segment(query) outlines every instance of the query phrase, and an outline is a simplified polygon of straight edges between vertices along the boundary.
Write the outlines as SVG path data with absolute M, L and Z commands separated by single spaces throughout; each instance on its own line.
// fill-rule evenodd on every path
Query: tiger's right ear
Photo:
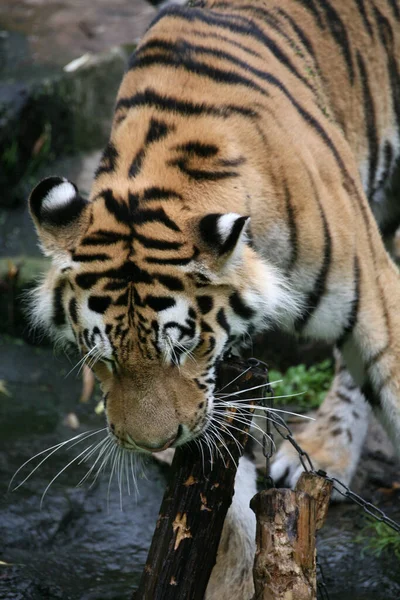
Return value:
M 86 220 L 88 202 L 81 197 L 76 186 L 64 178 L 56 177 L 50 177 L 41 181 L 32 192 L 29 199 L 29 208 L 45 255 L 53 255 L 67 252 L 75 246 Z

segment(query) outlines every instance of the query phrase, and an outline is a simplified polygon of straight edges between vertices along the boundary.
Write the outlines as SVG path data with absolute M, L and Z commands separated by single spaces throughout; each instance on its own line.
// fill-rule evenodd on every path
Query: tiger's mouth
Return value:
M 183 439 L 188 436 L 185 435 L 184 426 L 180 424 L 176 434 L 167 439 L 161 444 L 157 446 L 147 443 L 148 445 L 144 443 L 138 443 L 126 432 L 123 437 L 117 436 L 110 425 L 109 426 L 109 434 L 114 443 L 125 450 L 139 453 L 150 454 L 161 452 L 171 447 L 175 448 L 187 442 Z

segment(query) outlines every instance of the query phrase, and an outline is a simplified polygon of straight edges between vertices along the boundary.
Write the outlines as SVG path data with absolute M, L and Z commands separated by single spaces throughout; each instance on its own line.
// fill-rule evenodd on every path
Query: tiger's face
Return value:
M 228 348 L 257 326 L 257 320 L 266 319 L 256 304 L 266 303 L 265 292 L 269 285 L 273 302 L 277 283 L 273 273 L 255 273 L 258 267 L 250 262 L 243 268 L 244 255 L 253 251 L 247 246 L 244 232 L 249 218 L 235 214 L 211 214 L 187 218 L 156 203 L 151 209 L 141 207 L 139 198 L 117 197 L 109 190 L 100 194 L 90 203 L 82 199 L 74 185 L 60 178 L 50 178 L 41 182 L 30 195 L 30 208 L 44 252 L 52 257 L 52 266 L 44 281 L 37 289 L 33 306 L 34 322 L 43 326 L 57 339 L 75 344 L 100 381 L 104 396 L 108 426 L 117 443 L 130 450 L 153 452 L 182 444 L 200 435 L 206 428 L 212 412 L 216 365 Z M 263 281 L 263 294 L 249 284 L 254 279 L 259 280 Z

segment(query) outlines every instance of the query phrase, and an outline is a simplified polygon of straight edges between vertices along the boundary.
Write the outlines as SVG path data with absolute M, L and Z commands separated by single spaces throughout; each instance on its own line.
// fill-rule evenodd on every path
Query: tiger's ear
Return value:
M 202 244 L 205 251 L 213 256 L 214 267 L 221 269 L 228 264 L 234 263 L 241 257 L 246 238 L 246 230 L 250 223 L 250 216 L 242 216 L 236 213 L 228 213 L 224 214 L 216 213 L 206 215 L 200 220 L 199 227 L 199 232 Z
M 48 255 L 68 251 L 75 246 L 85 221 L 85 215 L 88 202 L 80 196 L 76 186 L 64 178 L 56 177 L 50 177 L 41 181 L 32 192 L 29 199 L 29 207 L 44 253 Z

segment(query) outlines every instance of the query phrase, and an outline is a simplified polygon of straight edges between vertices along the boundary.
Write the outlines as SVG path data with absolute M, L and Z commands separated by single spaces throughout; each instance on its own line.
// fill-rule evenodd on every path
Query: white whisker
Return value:
M 250 366 L 246 369 L 232 380 L 225 385 L 225 386 L 220 389 L 216 395 L 218 395 L 218 394 L 236 381 L 250 370 L 252 369 L 252 366 Z
M 64 467 L 60 470 L 57 474 L 50 482 L 45 489 L 41 497 L 40 504 L 40 508 L 42 508 L 43 501 L 46 494 L 48 490 L 51 486 L 62 473 L 72 464 L 77 461 L 80 457 L 86 453 L 92 448 L 93 444 L 91 444 L 88 448 L 84 449 L 78 456 L 73 459 Z
M 90 476 L 99 461 L 108 450 L 113 442 L 112 441 L 109 437 L 107 437 L 103 440 L 102 441 L 103 447 L 101 448 L 95 461 L 84 477 L 78 482 L 77 487 L 81 486 Z M 100 467 L 99 471 L 102 468 Z
M 111 452 L 112 467 L 111 468 L 108 487 L 107 494 L 107 507 L 109 511 L 109 500 L 110 490 L 116 464 L 116 462 L 118 455 L 118 451 L 119 449 L 117 445 L 115 445 Z
M 241 410 L 246 410 L 255 409 L 273 413 L 281 413 L 306 419 L 314 421 L 315 418 L 302 414 L 275 408 L 276 407 L 269 407 L 258 405 L 248 405 L 248 402 L 263 399 L 261 398 L 251 398 L 244 401 L 233 401 L 217 403 L 214 404 L 215 407 L 219 406 L 222 407 L 233 408 L 237 408 Z M 258 416 L 262 418 L 262 415 L 258 415 Z
M 114 447 L 114 443 L 112 439 L 110 439 L 110 443 L 106 448 L 105 455 L 102 462 L 97 470 L 93 480 L 89 488 L 90 489 L 94 486 L 100 474 L 106 466 L 112 453 Z
M 29 473 L 25 479 L 16 486 L 13 490 L 14 491 L 23 485 L 32 475 L 43 463 L 60 449 L 70 443 L 75 442 L 69 447 L 71 448 L 92 436 L 102 432 L 108 428 L 103 428 L 92 432 L 84 432 L 73 437 L 65 441 L 55 445 L 40 452 L 35 455 L 23 463 L 19 468 L 14 474 L 10 482 L 9 487 L 10 488 L 14 479 L 21 470 L 29 463 L 36 458 L 42 455 L 47 452 L 51 452 L 41 460 L 35 468 Z

